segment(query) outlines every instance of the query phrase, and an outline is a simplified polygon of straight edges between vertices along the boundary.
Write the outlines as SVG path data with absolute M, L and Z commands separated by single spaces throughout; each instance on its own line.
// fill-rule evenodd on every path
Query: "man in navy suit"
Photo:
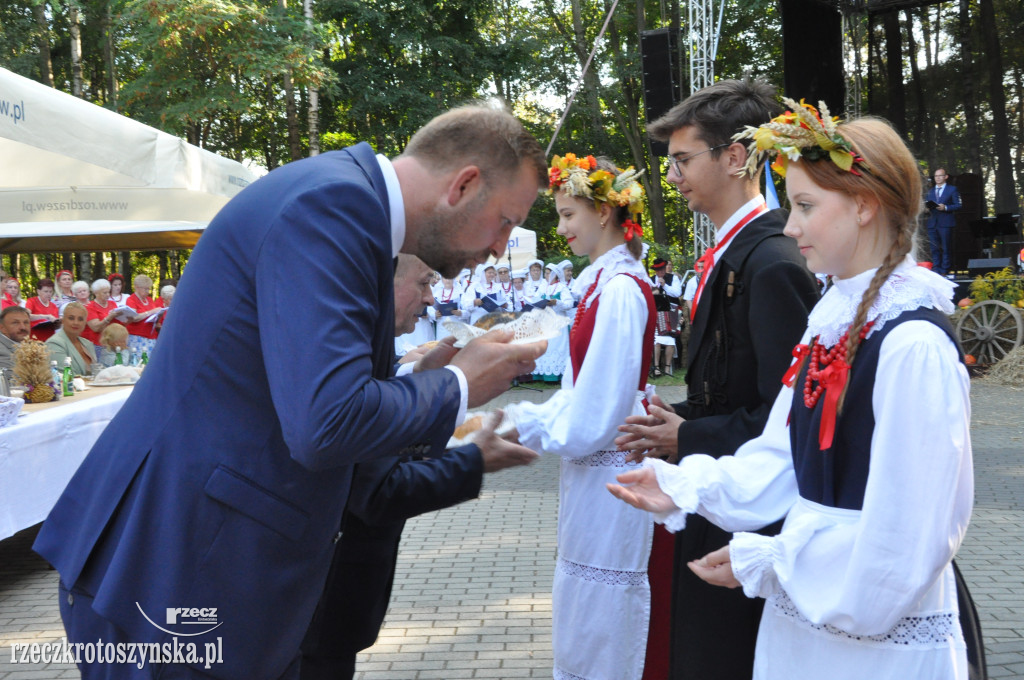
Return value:
M 352 488 L 324 592 L 302 646 L 300 680 L 340 680 L 354 676 L 357 653 L 375 642 L 386 613 L 393 583 L 400 539 L 406 519 L 478 497 L 484 474 L 532 462 L 538 454 L 494 435 L 495 421 L 477 433 L 472 444 L 438 453 L 406 451 L 399 457 L 371 461 L 356 465 Z M 395 277 L 396 336 L 412 331 L 421 308 L 434 302 L 430 290 L 431 270 L 414 256 L 400 255 Z M 418 355 L 416 349 L 403 357 L 399 375 L 413 366 L 405 361 Z
M 442 447 L 466 412 L 504 391 L 514 376 L 529 372 L 546 345 L 509 345 L 511 333 L 489 334 L 455 354 L 449 344 L 434 350 L 446 367 L 393 378 L 394 258 L 401 252 L 415 254 L 448 277 L 502 252 L 513 227 L 524 220 L 546 178 L 546 164 L 539 143 L 506 111 L 467 106 L 438 116 L 413 136 L 404 152 L 392 162 L 363 144 L 282 166 L 240 192 L 213 220 L 194 251 L 175 297 L 176 314 L 161 331 L 160 347 L 129 399 L 87 456 L 43 526 L 34 548 L 61 573 L 61 614 L 71 642 L 150 643 L 150 649 L 175 650 L 179 644 L 196 643 L 195 659 L 178 654 L 138 668 L 128 663 L 80 663 L 83 678 L 213 677 L 249 680 L 296 677 L 300 646 L 326 579 L 355 464 L 387 456 L 412 442 Z M 217 663 L 210 664 L 210 644 L 217 650 Z
M 958 190 L 947 182 L 948 177 L 944 168 L 937 168 L 934 173 L 935 186 L 929 190 L 926 197 L 929 207 L 929 216 L 927 222 L 927 227 L 932 257 L 932 268 L 936 273 L 948 277 L 951 266 L 953 231 L 956 222 L 954 212 L 961 208 L 961 202 Z

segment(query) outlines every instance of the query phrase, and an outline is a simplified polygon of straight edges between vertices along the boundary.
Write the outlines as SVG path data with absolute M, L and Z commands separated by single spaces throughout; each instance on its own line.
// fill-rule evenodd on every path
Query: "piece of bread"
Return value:
M 508 323 L 516 319 L 516 315 L 514 313 L 502 311 L 495 311 L 487 314 L 476 321 L 473 325 L 478 328 L 485 330 L 489 330 L 495 326 L 501 324 Z
M 421 346 L 423 349 L 428 350 L 432 349 L 438 345 L 439 341 L 435 340 L 433 341 L 429 341 L 425 343 Z
M 455 429 L 453 436 L 457 439 L 463 440 L 474 432 L 482 428 L 484 415 L 478 415 L 467 419 L 462 425 Z

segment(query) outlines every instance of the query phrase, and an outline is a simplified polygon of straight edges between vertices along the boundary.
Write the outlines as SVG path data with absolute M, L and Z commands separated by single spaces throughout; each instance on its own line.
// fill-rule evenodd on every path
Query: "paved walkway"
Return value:
M 555 557 L 558 461 L 545 457 L 537 464 L 488 476 L 479 500 L 412 520 L 405 530 L 392 605 L 378 643 L 359 659 L 359 680 L 551 677 L 550 589 Z M 983 621 L 991 678 L 1024 678 L 1024 390 L 991 386 L 976 381 L 973 387 L 973 436 L 977 485 L 974 518 L 958 560 L 976 598 Z M 56 574 L 28 550 L 35 532 L 27 531 L 0 543 L 0 680 L 78 678 L 75 668 L 57 665 L 14 665 L 10 663 L 11 643 L 59 640 L 63 633 L 56 605 Z M 548 394 L 516 390 L 513 398 L 544 399 Z

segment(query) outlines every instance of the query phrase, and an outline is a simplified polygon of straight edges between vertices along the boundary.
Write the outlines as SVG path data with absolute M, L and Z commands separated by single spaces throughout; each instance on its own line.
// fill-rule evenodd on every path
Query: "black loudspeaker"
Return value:
M 833 5 L 815 0 L 781 0 L 783 39 L 783 62 L 784 84 L 786 95 L 798 101 L 802 98 L 817 107 L 819 100 L 826 102 L 832 115 L 843 116 L 845 108 L 845 80 L 843 74 L 843 38 L 841 13 Z
M 648 123 L 652 122 L 668 111 L 681 100 L 682 85 L 679 75 L 679 44 L 678 35 L 669 28 L 643 31 L 640 37 L 643 78 L 645 114 Z M 652 140 L 652 148 L 656 156 L 667 156 L 667 144 Z
M 1001 270 L 1007 267 L 1016 268 L 1012 258 L 1006 257 L 1000 258 L 988 258 L 970 259 L 968 262 L 968 270 L 971 278 L 984 275 L 988 273 Z

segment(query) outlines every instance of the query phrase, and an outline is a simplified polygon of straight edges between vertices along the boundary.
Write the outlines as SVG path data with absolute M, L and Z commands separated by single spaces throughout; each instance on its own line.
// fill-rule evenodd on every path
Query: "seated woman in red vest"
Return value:
M 31 338 L 44 342 L 52 336 L 60 326 L 60 310 L 56 303 L 52 300 L 55 287 L 54 281 L 47 278 L 39 279 L 36 289 L 38 295 L 26 301 L 25 307 L 30 311 L 32 328 Z
M 82 333 L 82 337 L 87 339 L 95 345 L 98 353 L 100 349 L 100 333 L 112 323 L 121 323 L 112 315 L 119 305 L 109 298 L 111 289 L 110 281 L 103 279 L 98 279 L 92 282 L 91 289 L 95 299 L 86 305 L 88 313 L 87 326 Z

